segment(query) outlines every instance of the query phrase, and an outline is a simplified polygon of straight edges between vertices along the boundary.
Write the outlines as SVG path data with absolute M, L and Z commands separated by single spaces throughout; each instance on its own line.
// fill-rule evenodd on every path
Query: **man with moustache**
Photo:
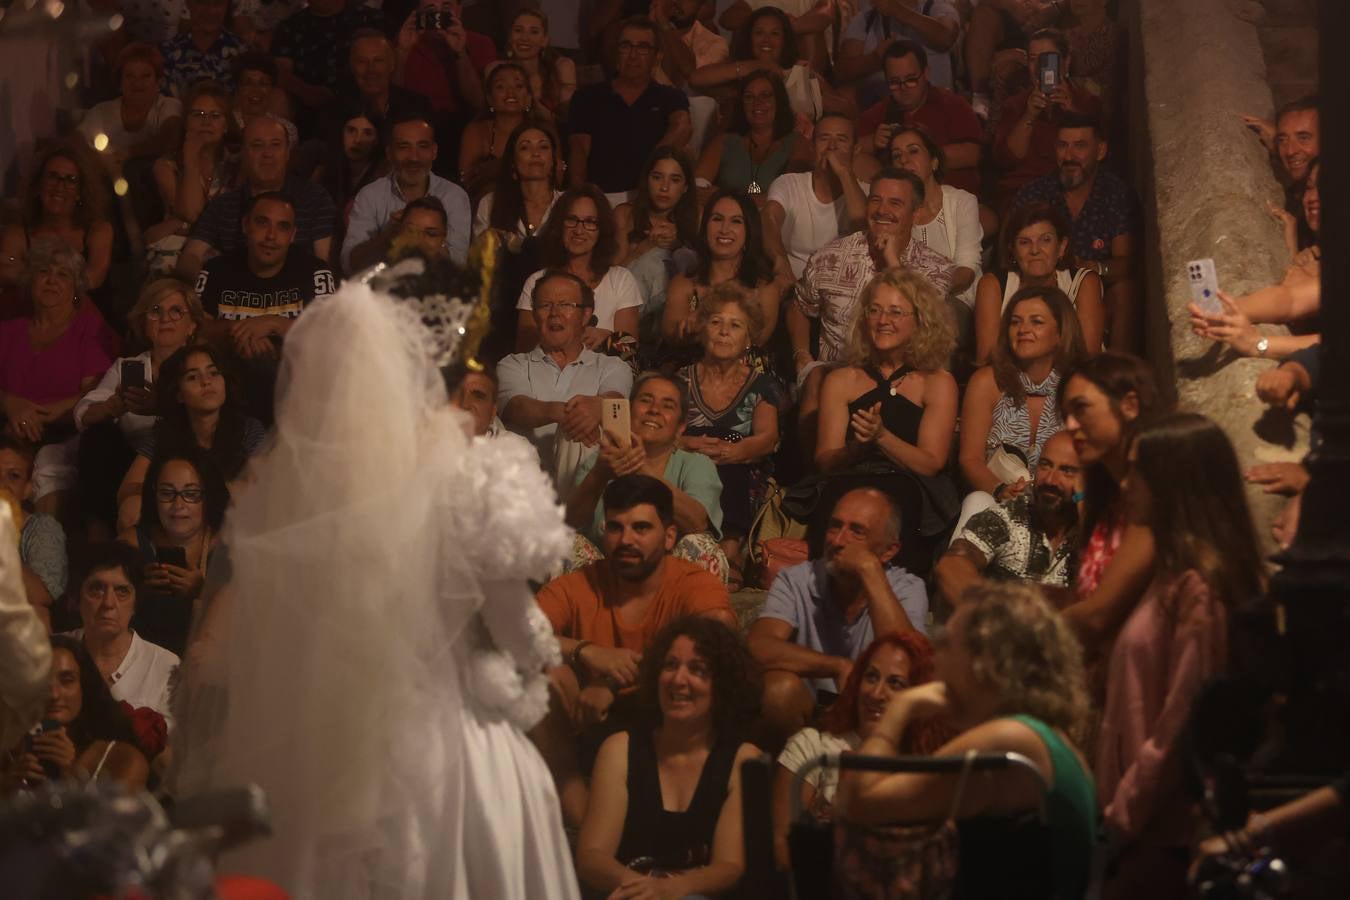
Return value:
M 676 540 L 676 506 L 670 487 L 647 474 L 626 474 L 610 482 L 604 492 L 603 559 L 549 582 L 537 595 L 538 604 L 551 623 L 566 664 L 553 670 L 549 713 L 532 734 L 554 775 L 566 823 L 578 825 L 585 812 L 587 789 L 578 760 L 587 747 L 593 753 L 606 736 L 637 720 L 636 685 L 642 654 L 660 628 L 684 615 L 704 615 L 735 629 L 737 625 L 724 584 L 697 565 L 671 556 Z
M 886 493 L 865 486 L 845 493 L 834 505 L 824 536 L 824 557 L 784 569 L 773 582 L 760 614 L 747 636 L 750 653 L 764 670 L 763 715 L 770 743 L 780 744 L 809 722 L 818 708 L 832 702 L 846 681 L 854 661 L 876 636 L 899 631 L 926 630 L 928 598 L 922 579 L 892 564 L 900 550 L 901 519 L 899 509 Z
M 965 589 L 985 577 L 1032 582 L 1047 586 L 1066 588 L 1070 585 L 1072 548 L 1076 543 L 1078 516 L 1075 494 L 1082 489 L 1082 469 L 1070 435 L 1062 430 L 1047 440 L 1042 451 L 1032 487 L 1006 503 L 975 514 L 935 566 L 934 573 L 939 593 L 954 607 L 959 605 Z
M 880 170 L 870 184 L 865 229 L 829 242 L 810 258 L 798 283 L 795 303 L 787 307 L 787 325 L 799 381 L 816 362 L 832 363 L 842 361 L 858 300 L 867 284 L 877 272 L 896 267 L 914 270 L 928 279 L 942 296 L 949 294 L 954 266 L 950 259 L 911 239 L 914 213 L 924 200 L 924 184 L 915 174 L 891 166 Z M 818 354 L 812 354 L 810 346 L 810 319 L 820 319 L 821 329 Z
M 1132 193 L 1122 178 L 1101 165 L 1108 149 L 1099 121 L 1091 117 L 1066 116 L 1057 130 L 1056 148 L 1057 172 L 1031 181 L 1018 194 L 1014 206 L 1043 201 L 1057 208 L 1070 223 L 1070 251 L 1080 266 L 1095 270 L 1104 282 L 1109 321 L 1109 348 L 1133 351 L 1137 331 L 1135 293 L 1131 277 L 1137 218 Z

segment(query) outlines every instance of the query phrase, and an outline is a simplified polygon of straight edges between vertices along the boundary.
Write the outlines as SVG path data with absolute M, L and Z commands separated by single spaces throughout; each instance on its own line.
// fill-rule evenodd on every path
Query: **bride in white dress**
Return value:
M 255 782 L 265 790 L 272 808 L 273 837 L 223 859 L 220 871 L 268 876 L 301 900 L 409 898 L 576 898 L 576 881 L 550 772 L 524 732 L 547 711 L 546 667 L 559 663 L 557 644 L 526 583 L 566 554 L 571 537 L 532 449 L 520 438 L 470 439 L 466 416 L 448 407 L 438 368 L 461 331 L 443 321 L 428 332 L 417 304 L 393 299 L 365 285 L 352 283 L 306 310 L 285 341 L 274 434 L 226 521 L 227 558 L 214 568 L 184 667 L 172 784 L 178 794 Z

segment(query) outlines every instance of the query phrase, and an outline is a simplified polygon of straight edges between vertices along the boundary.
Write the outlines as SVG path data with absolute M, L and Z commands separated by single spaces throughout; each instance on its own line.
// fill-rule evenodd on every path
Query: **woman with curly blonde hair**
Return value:
M 958 410 L 958 390 L 953 376 L 944 368 L 956 344 L 955 329 L 942 296 L 921 274 L 895 267 L 877 274 L 861 294 L 846 349 L 848 364 L 829 373 L 822 384 L 815 460 L 820 471 L 832 476 L 829 489 L 817 505 L 817 512 L 827 515 L 833 499 L 849 489 L 865 485 L 879 488 L 892 496 L 901 507 L 904 528 L 901 551 L 909 564 L 930 563 L 921 546 L 924 538 L 933 538 L 954 520 L 959 503 L 955 487 L 945 473 Z
M 961 825 L 962 865 L 956 882 L 959 896 L 1080 898 L 1086 890 L 1096 833 L 1096 793 L 1087 764 L 1067 735 L 1081 727 L 1088 705 L 1081 649 L 1068 625 L 1033 585 L 985 582 L 969 588 L 936 644 L 936 680 L 895 694 L 859 753 L 892 756 L 908 731 L 935 717 L 946 717 L 962 732 L 935 752 L 943 756 L 977 752 L 1015 752 L 1027 758 L 1040 773 L 1048 790 L 1020 767 L 970 775 L 959 798 L 955 817 L 1006 817 L 997 829 Z M 959 779 L 943 774 L 888 774 L 857 772 L 842 775 L 836 797 L 836 810 L 849 821 L 863 824 L 940 819 L 951 813 Z M 1043 804 L 1048 841 L 1037 842 L 1018 816 Z

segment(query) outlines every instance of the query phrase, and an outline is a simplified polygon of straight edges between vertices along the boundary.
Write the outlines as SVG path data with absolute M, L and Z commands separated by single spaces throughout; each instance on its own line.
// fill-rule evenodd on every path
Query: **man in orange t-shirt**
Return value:
M 680 617 L 695 614 L 717 619 L 735 630 L 738 626 L 724 584 L 699 565 L 669 556 L 676 539 L 672 492 L 662 481 L 645 474 L 629 474 L 610 482 L 603 495 L 604 519 L 603 548 L 607 557 L 549 583 L 537 595 L 538 604 L 551 622 L 567 664 L 554 669 L 550 713 L 532 734 L 553 771 L 566 822 L 579 825 L 586 803 L 586 788 L 578 763 L 577 729 L 583 730 L 582 743 L 589 745 L 630 723 L 637 712 L 635 691 L 641 654 L 661 627 Z

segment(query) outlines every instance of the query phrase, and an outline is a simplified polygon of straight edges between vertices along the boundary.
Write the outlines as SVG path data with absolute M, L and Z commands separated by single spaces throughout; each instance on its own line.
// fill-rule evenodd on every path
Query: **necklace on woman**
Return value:
M 756 148 L 756 141 L 752 135 L 747 135 L 747 153 L 751 166 L 751 179 L 746 189 L 746 193 L 750 195 L 758 195 L 763 193 L 763 189 L 758 180 L 759 171 L 764 159 L 757 162 L 754 157 Z M 771 139 L 765 150 L 765 159 L 768 155 L 768 150 L 772 147 L 773 139 Z

